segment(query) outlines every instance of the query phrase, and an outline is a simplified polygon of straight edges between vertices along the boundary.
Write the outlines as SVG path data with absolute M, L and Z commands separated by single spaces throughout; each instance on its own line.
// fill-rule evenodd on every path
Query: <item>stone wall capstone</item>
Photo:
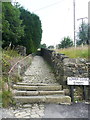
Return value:
M 63 85 L 67 85 L 67 77 L 79 77 L 83 78 L 81 77 L 85 78 L 89 77 L 88 72 L 88 66 L 87 62 L 89 62 L 85 59 L 80 58 L 74 59 L 67 57 L 65 54 L 57 53 L 56 52 L 52 50 L 44 49 L 42 47 L 41 52 L 41 54 L 44 59 L 51 65 L 55 73 L 56 78 L 59 83 Z

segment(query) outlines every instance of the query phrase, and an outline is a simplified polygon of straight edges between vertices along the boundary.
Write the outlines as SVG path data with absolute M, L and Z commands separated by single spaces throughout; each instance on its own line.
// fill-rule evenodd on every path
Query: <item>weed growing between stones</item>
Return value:
M 12 105 L 15 105 L 15 101 L 14 103 L 11 91 L 3 91 L 2 94 L 2 107 L 8 107 Z
M 74 96 L 74 101 L 81 102 L 86 100 L 84 100 L 83 87 L 83 86 L 77 86 L 75 87 Z M 90 101 L 90 97 L 88 93 L 89 93 L 89 87 L 87 85 L 86 90 L 86 98 L 87 100 L 86 101 Z
M 78 101 L 78 102 L 83 100 L 83 91 L 82 87 L 76 87 L 74 93 L 74 101 Z

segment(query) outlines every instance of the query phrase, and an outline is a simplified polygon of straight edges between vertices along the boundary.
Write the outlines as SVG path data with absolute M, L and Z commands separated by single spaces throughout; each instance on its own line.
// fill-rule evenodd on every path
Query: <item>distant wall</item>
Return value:
M 80 58 L 74 59 L 68 58 L 70 57 L 65 56 L 65 54 L 56 53 L 56 52 L 52 50 L 42 49 L 41 50 L 41 54 L 46 61 L 51 65 L 55 73 L 55 75 L 57 80 L 60 84 L 65 85 L 67 84 L 67 77 L 82 77 L 86 78 L 89 77 L 88 73 L 88 69 L 89 65 L 87 64 L 87 60 Z

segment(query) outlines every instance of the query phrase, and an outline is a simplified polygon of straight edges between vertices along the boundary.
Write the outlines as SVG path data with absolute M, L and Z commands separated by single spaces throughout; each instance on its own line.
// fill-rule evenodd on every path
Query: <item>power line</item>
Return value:
M 74 17 L 73 15 L 74 23 L 74 45 L 76 49 L 76 43 L 75 30 L 76 28 L 75 27 L 76 23 L 75 25 L 75 16 L 76 18 L 75 13 L 75 0 L 73 0 L 73 9 Z
M 64 1 L 65 0 L 62 0 L 51 4 L 38 9 L 34 10 L 33 12 L 39 11 L 53 6 L 60 3 Z
M 77 19 L 78 20 L 82 20 L 82 24 L 84 19 L 89 19 L 86 17 Z

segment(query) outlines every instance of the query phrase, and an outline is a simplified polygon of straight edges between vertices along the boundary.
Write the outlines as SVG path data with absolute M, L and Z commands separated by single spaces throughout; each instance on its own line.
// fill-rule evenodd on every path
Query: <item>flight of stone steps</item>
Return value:
M 62 86 L 57 84 L 46 84 L 42 83 L 38 84 L 40 83 L 35 84 L 29 83 L 18 82 L 18 83 L 13 85 L 13 93 L 14 97 L 13 97 L 17 104 L 18 103 L 24 104 L 29 103 L 49 103 L 64 104 L 69 104 L 71 103 L 71 99 L 70 97 L 65 95 L 64 91 L 62 90 Z

